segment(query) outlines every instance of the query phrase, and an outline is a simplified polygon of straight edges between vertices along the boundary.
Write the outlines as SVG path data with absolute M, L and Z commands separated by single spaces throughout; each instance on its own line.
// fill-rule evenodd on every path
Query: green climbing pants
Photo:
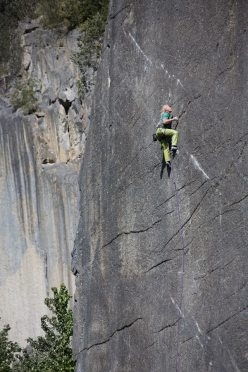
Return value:
M 156 132 L 157 137 L 161 144 L 161 146 L 163 150 L 164 156 L 164 160 L 167 161 L 165 162 L 170 161 L 170 152 L 168 140 L 168 137 L 171 137 L 171 145 L 173 146 L 177 146 L 178 138 L 178 131 L 171 129 L 162 128 L 158 128 Z

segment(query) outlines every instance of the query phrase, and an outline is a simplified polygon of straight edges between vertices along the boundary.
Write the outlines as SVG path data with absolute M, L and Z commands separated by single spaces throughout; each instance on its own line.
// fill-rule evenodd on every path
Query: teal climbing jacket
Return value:
M 172 118 L 172 115 L 168 112 L 163 112 L 160 117 L 160 120 L 157 126 L 157 128 L 165 128 L 164 123 L 163 125 L 163 120 L 165 119 L 167 120 Z M 170 129 L 171 128 L 171 124 L 167 124 L 169 125 L 166 125 L 166 128 Z

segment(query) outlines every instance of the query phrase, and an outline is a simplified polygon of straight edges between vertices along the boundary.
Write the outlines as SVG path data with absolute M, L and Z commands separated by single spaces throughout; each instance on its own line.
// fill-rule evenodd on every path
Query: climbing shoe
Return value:
M 173 146 L 171 147 L 171 151 L 173 155 L 173 158 L 178 152 L 177 146 Z

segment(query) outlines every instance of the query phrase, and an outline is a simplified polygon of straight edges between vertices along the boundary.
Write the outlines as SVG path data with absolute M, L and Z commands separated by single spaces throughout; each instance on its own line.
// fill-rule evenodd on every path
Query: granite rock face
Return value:
M 86 101 L 82 106 L 77 96 L 77 86 L 78 72 L 71 60 L 71 55 L 77 44 L 78 33 L 75 31 L 68 33 L 43 30 L 37 22 L 31 22 L 20 26 L 23 54 L 21 78 L 24 82 L 30 79 L 37 82 L 36 96 L 38 103 L 37 111 L 31 115 L 24 115 L 21 108 L 14 112 L 10 104 L 11 89 L 6 84 L 1 86 L 0 113 L 0 173 L 0 234 L 1 238 L 0 247 L 0 290 L 1 304 L 0 309 L 1 325 L 9 323 L 11 327 L 11 338 L 23 344 L 26 338 L 38 336 L 41 332 L 40 317 L 47 311 L 43 300 L 49 293 L 52 286 L 57 286 L 64 282 L 72 294 L 74 290 L 74 278 L 71 272 L 71 254 L 79 217 L 78 204 L 79 198 L 78 177 L 80 158 L 84 150 L 85 136 L 89 109 Z
M 80 210 L 81 215 L 73 257 L 73 268 L 76 275 L 76 293 L 74 345 L 78 372 L 143 371 L 223 372 L 244 371 L 248 370 L 248 286 L 247 213 L 248 149 L 247 145 L 248 55 L 247 49 L 248 35 L 247 11 L 248 5 L 246 1 L 165 0 L 117 1 L 112 2 L 102 63 L 99 71 L 92 112 L 92 118 L 80 178 L 81 195 Z M 152 142 L 152 134 L 159 119 L 160 107 L 165 103 L 172 104 L 175 114 L 179 115 L 180 153 L 173 161 L 170 178 L 165 169 L 161 176 L 161 152 L 159 144 Z

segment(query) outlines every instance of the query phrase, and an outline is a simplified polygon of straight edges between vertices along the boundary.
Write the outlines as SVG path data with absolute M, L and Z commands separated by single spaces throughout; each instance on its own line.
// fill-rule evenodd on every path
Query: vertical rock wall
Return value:
M 79 195 L 78 184 L 78 175 L 80 158 L 84 149 L 85 135 L 89 110 L 87 101 L 82 107 L 77 95 L 77 69 L 71 60 L 72 52 L 76 51 L 78 32 L 50 31 L 43 30 L 37 22 L 31 22 L 20 26 L 23 54 L 21 78 L 24 82 L 31 79 L 37 83 L 36 95 L 38 102 L 37 111 L 31 115 L 23 115 L 21 108 L 14 112 L 9 103 L 8 90 L 0 99 L 0 173 L 0 233 L 1 237 L 0 248 L 0 291 L 1 303 L 0 310 L 1 324 L 9 323 L 11 327 L 11 338 L 23 343 L 26 338 L 40 335 L 40 318 L 46 311 L 44 300 L 52 286 L 57 286 L 64 282 L 72 294 L 74 290 L 74 281 L 71 271 L 71 254 L 79 217 L 78 204 Z
M 247 44 L 248 26 L 247 19 L 248 5 L 246 1 L 226 0 L 209 1 L 153 0 L 130 1 L 118 0 L 112 2 L 108 29 L 102 64 L 99 71 L 90 130 L 81 172 L 81 215 L 73 259 L 74 271 L 77 275 L 74 344 L 78 372 L 142 371 L 228 372 L 248 370 L 247 323 L 248 318 L 247 183 L 247 133 L 248 63 Z M 165 169 L 161 176 L 161 152 L 159 144 L 152 142 L 152 134 L 159 119 L 160 106 L 165 103 L 171 104 L 179 116 L 180 154 L 173 160 L 170 178 Z

